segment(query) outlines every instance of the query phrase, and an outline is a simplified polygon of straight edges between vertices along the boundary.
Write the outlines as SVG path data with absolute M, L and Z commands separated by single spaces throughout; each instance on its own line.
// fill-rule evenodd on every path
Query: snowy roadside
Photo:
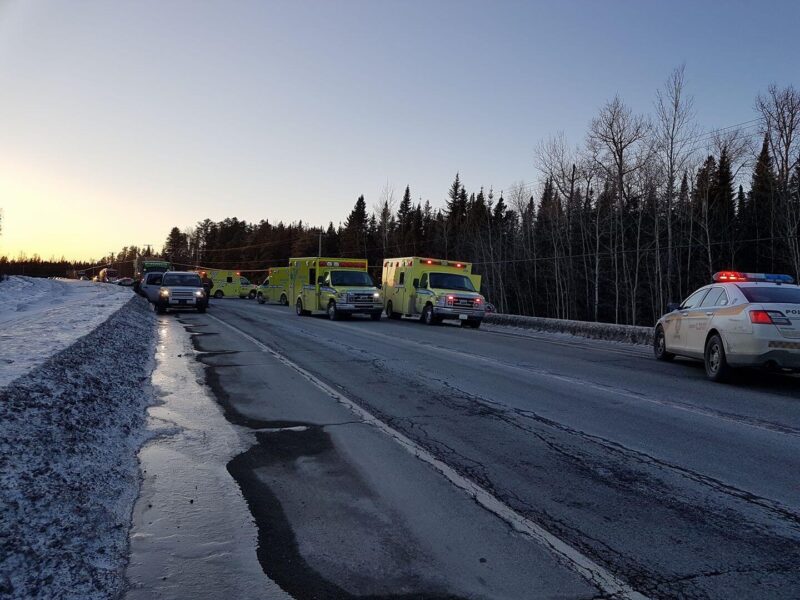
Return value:
M 87 321 L 96 322 L 107 310 L 114 313 L 83 337 L 0 389 L 0 526 L 0 598 L 79 598 L 89 600 L 119 596 L 123 586 L 131 511 L 138 492 L 138 467 L 136 454 L 145 437 L 146 409 L 150 399 L 149 378 L 153 366 L 155 318 L 145 299 L 128 295 L 129 301 L 118 310 L 116 294 L 106 295 L 93 305 L 98 314 L 84 316 L 84 334 Z M 49 338 L 57 332 L 43 329 L 38 335 Z
M 62 280 L 14 276 L 0 284 L 0 387 L 4 386 L 67 347 L 105 321 L 133 296 L 131 289 L 113 285 L 71 280 Z

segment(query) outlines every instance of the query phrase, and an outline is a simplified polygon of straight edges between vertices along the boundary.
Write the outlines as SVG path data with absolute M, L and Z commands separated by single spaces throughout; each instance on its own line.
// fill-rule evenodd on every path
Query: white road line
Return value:
M 465 492 L 480 505 L 506 522 L 519 532 L 527 535 L 543 545 L 564 563 L 606 594 L 615 598 L 631 600 L 649 600 L 646 596 L 636 591 L 609 571 L 536 523 L 527 518 L 502 502 L 486 490 L 458 473 L 451 467 L 437 458 L 408 438 L 282 354 L 269 347 L 240 329 L 212 315 L 207 316 L 230 329 L 302 376 L 314 385 L 350 410 L 365 423 L 373 426 L 391 437 L 408 452 L 431 466 L 443 475 L 454 485 Z

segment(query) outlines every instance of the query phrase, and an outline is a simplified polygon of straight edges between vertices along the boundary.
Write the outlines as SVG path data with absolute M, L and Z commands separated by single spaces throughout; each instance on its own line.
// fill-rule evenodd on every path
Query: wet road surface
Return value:
M 232 300 L 213 303 L 209 316 L 188 314 L 177 317 L 189 328 L 209 385 L 229 421 L 254 433 L 254 445 L 231 460 L 227 469 L 239 484 L 258 527 L 258 557 L 266 574 L 292 595 L 303 598 L 382 597 L 585 598 L 619 596 L 662 598 L 796 598 L 800 589 L 800 384 L 797 378 L 747 372 L 733 386 L 707 383 L 701 368 L 689 362 L 657 363 L 645 348 L 543 335 L 526 337 L 499 330 L 475 331 L 454 326 L 426 327 L 414 322 L 353 320 L 333 323 L 322 318 L 298 317 L 288 308 Z

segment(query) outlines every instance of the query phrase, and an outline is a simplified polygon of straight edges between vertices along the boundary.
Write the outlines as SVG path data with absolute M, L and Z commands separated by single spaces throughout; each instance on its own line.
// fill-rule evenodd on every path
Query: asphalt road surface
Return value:
M 526 336 L 499 329 L 476 330 L 361 318 L 333 322 L 321 317 L 297 317 L 290 308 L 232 300 L 213 302 L 208 315 L 185 314 L 178 317 L 191 332 L 209 384 L 230 422 L 255 430 L 257 443 L 228 463 L 258 527 L 258 558 L 266 574 L 296 598 L 398 597 L 411 598 L 800 598 L 800 379 L 751 371 L 729 386 L 706 382 L 702 367 L 687 361 L 656 362 L 647 348 L 545 335 Z

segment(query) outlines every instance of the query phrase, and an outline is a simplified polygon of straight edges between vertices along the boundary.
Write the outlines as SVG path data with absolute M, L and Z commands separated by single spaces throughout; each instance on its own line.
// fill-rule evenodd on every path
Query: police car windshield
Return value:
M 330 273 L 331 277 L 331 284 L 335 286 L 348 286 L 369 287 L 373 287 L 374 283 L 368 273 L 363 271 L 333 271 Z
M 754 303 L 771 303 L 800 304 L 800 288 L 793 286 L 792 287 L 775 285 L 771 286 L 739 286 L 741 290 L 749 302 Z
M 445 273 L 430 273 L 430 281 L 429 286 L 432 288 L 467 291 L 474 292 L 475 290 L 470 279 L 464 275 Z
M 163 276 L 162 286 L 175 286 L 198 287 L 202 287 L 199 275 L 195 274 L 188 274 L 168 273 Z

